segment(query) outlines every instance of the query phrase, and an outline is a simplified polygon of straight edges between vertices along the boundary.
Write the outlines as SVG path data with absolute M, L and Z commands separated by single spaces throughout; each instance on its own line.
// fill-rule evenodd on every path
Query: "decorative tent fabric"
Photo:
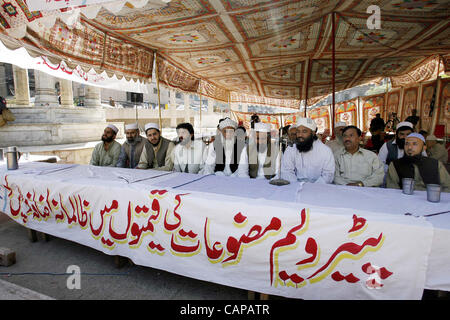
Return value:
M 222 90 L 205 90 L 205 94 L 223 99 L 223 90 L 228 91 L 231 101 L 244 102 L 247 96 L 257 96 L 282 102 L 292 100 L 298 102 L 332 93 L 332 40 L 331 24 L 333 11 L 336 18 L 336 58 L 335 87 L 337 91 L 389 77 L 395 86 L 436 79 L 437 73 L 437 55 L 448 56 L 450 32 L 450 8 L 447 0 L 383 0 L 375 2 L 381 9 L 381 29 L 368 29 L 367 22 L 369 15 L 366 10 L 374 1 L 344 0 L 339 1 L 261 0 L 173 0 L 166 4 L 158 0 L 116 1 L 83 7 L 48 11 L 29 11 L 24 0 L 0 0 L 0 21 L 3 37 L 7 35 L 19 40 L 28 48 L 78 63 L 90 65 L 131 78 L 150 78 L 152 73 L 152 57 L 155 50 L 168 64 L 193 77 L 188 89 L 196 88 L 196 78 Z M 167 84 L 180 88 L 179 81 Z M 445 57 L 443 71 L 448 63 Z

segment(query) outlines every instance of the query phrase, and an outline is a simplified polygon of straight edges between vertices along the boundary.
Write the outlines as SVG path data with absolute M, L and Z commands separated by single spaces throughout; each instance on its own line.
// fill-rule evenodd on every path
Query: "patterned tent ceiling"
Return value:
M 56 58 L 62 58 L 71 63 L 87 66 L 132 78 L 148 79 L 152 76 L 153 52 L 157 52 L 159 78 L 163 83 L 186 91 L 197 92 L 224 101 L 259 102 L 281 106 L 298 107 L 299 101 L 309 97 L 309 103 L 332 92 L 332 13 L 335 12 L 336 91 L 389 77 L 395 86 L 437 78 L 439 55 L 448 55 L 450 51 L 450 6 L 447 0 L 396 0 L 368 1 L 346 0 L 335 1 L 227 0 L 173 0 L 167 4 L 157 0 L 122 1 L 122 5 L 113 10 L 106 5 L 50 12 L 29 12 L 24 0 L 0 0 L 0 20 L 3 40 L 14 38 L 16 43 L 8 42 L 9 46 L 21 45 Z M 381 10 L 381 29 L 369 29 L 366 23 L 370 14 L 365 12 L 370 5 L 378 5 Z

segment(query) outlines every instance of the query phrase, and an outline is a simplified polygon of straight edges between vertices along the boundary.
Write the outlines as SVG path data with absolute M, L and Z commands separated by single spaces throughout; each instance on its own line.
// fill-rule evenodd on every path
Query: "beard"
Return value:
M 317 138 L 316 136 L 311 134 L 311 136 L 310 136 L 303 141 L 299 141 L 297 140 L 295 144 L 296 144 L 296 147 L 299 152 L 307 152 L 311 150 L 314 142 Z
M 417 155 L 410 156 L 405 153 L 403 157 L 406 161 L 408 163 L 416 164 L 420 162 L 422 159 L 423 158 L 421 153 L 420 153 Z
M 397 136 L 396 138 L 396 143 L 399 149 L 403 150 L 405 145 L 405 139 L 399 139 Z
M 149 141 L 152 145 L 154 147 L 155 147 L 159 144 L 161 137 L 156 141 L 158 142 L 154 143 L 153 143 Z
M 112 137 L 108 137 L 102 136 L 101 139 L 104 143 L 105 142 L 109 143 L 113 141 L 115 139 Z

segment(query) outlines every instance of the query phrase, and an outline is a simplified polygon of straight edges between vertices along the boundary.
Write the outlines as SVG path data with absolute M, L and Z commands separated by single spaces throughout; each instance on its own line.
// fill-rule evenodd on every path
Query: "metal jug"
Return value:
M 11 147 L 7 147 L 5 152 L 7 161 L 7 169 L 10 170 L 14 170 L 18 169 L 18 154 L 17 147 L 13 147 L 15 146 Z

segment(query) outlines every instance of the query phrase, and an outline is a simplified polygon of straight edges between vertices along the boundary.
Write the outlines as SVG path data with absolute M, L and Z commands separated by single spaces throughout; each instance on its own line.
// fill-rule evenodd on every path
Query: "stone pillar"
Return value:
M 8 94 L 6 79 L 6 76 L 5 67 L 3 63 L 0 63 L 0 96 L 6 98 Z
M 185 118 L 185 122 L 189 122 L 190 123 L 191 112 L 190 105 L 190 97 L 188 93 L 185 93 L 184 96 L 184 105 L 185 111 L 184 109 Z
M 101 104 L 101 91 L 99 87 L 90 86 L 86 86 L 85 89 L 86 89 L 85 94 L 84 104 L 86 107 L 93 108 L 100 108 Z
M 170 90 L 170 94 L 169 105 L 168 107 L 169 111 L 168 113 L 170 118 L 170 127 L 172 128 L 176 128 L 177 124 L 177 119 L 176 100 L 176 91 L 174 90 Z
M 23 69 L 13 65 L 14 88 L 15 92 L 15 105 L 18 107 L 30 107 L 30 94 L 28 77 L 28 73 L 26 69 Z
M 35 81 L 36 91 L 35 102 L 35 106 L 41 106 L 58 107 L 59 105 L 55 87 L 56 81 L 54 77 L 47 74 L 41 71 L 35 70 Z
M 214 113 L 214 100 L 212 98 L 208 98 L 208 109 L 207 114 L 209 115 L 213 115 Z
M 62 107 L 74 107 L 73 100 L 73 96 L 72 81 L 64 79 L 59 79 L 60 84 L 61 104 Z

